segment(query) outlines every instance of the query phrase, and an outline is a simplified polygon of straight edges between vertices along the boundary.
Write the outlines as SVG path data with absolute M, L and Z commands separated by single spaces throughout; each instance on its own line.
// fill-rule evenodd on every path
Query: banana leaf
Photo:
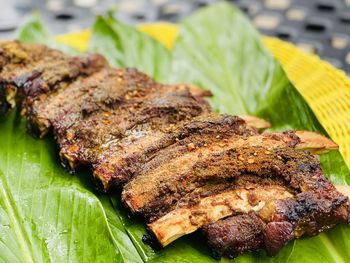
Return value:
M 72 55 L 78 54 L 79 52 L 73 48 L 69 46 L 65 45 L 59 43 L 54 40 L 54 36 L 48 31 L 41 21 L 38 13 L 35 13 L 21 25 L 17 32 L 17 38 L 23 42 L 28 42 L 44 44 L 53 48 L 56 48 L 61 50 Z
M 154 251 L 140 241 L 145 231 L 142 222 L 130 216 L 120 203 L 119 192 L 107 197 L 95 194 L 90 171 L 81 171 L 73 177 L 61 168 L 57 155 L 57 147 L 52 139 L 38 140 L 25 133 L 25 122 L 15 111 L 0 120 L 0 258 L 5 262 L 90 262 L 215 262 L 209 255 L 200 235 L 196 234 L 181 238 L 161 251 Z M 135 67 L 164 82 L 190 82 L 212 91 L 215 96 L 209 100 L 213 107 L 219 111 L 234 114 L 252 114 L 268 119 L 276 130 L 297 129 L 315 130 L 326 133 L 302 97 L 296 90 L 279 64 L 266 49 L 260 40 L 260 36 L 242 13 L 229 4 L 220 3 L 201 10 L 180 23 L 180 34 L 171 52 L 155 40 L 131 27 L 122 24 L 110 15 L 97 17 L 88 49 L 104 54 L 112 65 L 123 67 Z M 273 258 L 267 257 L 263 251 L 240 256 L 236 262 L 350 262 L 350 226 L 339 226 L 318 236 L 292 242 Z M 350 173 L 338 152 L 321 156 L 321 162 L 326 174 L 335 184 L 346 184 L 350 182 Z M 67 50 L 66 46 L 57 45 L 36 17 L 20 29 L 19 39 L 28 42 L 39 42 Z

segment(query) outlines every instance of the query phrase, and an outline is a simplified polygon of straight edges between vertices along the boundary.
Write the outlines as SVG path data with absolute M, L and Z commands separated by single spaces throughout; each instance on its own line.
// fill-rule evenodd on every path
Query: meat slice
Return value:
M 311 192 L 298 193 L 292 198 L 288 198 L 282 199 L 276 198 L 269 200 L 263 208 L 258 211 L 251 211 L 247 213 L 231 216 L 203 227 L 202 231 L 208 244 L 211 249 L 213 258 L 219 259 L 223 256 L 233 258 L 240 254 L 261 249 L 266 249 L 267 253 L 272 256 L 277 254 L 289 241 L 299 238 L 303 235 L 312 236 L 317 234 L 338 224 L 350 222 L 350 205 L 348 200 L 348 196 L 344 196 L 338 192 L 332 187 L 327 190 L 333 193 L 325 196 L 315 194 Z
M 276 199 L 293 198 L 293 190 L 286 187 L 281 183 L 273 181 L 269 179 L 256 180 L 253 176 L 246 175 L 245 178 L 238 179 L 231 182 L 210 184 L 203 187 L 198 188 L 183 198 L 178 201 L 174 209 L 157 220 L 148 224 L 148 229 L 157 239 L 162 246 L 166 246 L 173 241 L 182 236 L 193 232 L 202 227 L 215 222 L 232 214 L 243 213 L 247 213 L 251 211 L 259 211 L 264 205 L 272 200 Z
M 256 129 L 247 127 L 244 121 L 238 117 L 221 115 L 214 113 L 207 113 L 194 118 L 189 121 L 185 121 L 176 125 L 167 125 L 163 128 L 142 125 L 135 128 L 128 132 L 127 136 L 119 141 L 113 146 L 110 144 L 98 157 L 98 161 L 93 165 L 94 169 L 94 176 L 101 181 L 105 189 L 109 189 L 109 184 L 114 184 L 119 185 L 128 182 L 132 177 L 137 176 L 140 172 L 145 170 L 144 165 L 154 158 L 153 167 L 171 162 L 174 158 L 186 153 L 196 147 L 202 147 L 211 139 L 216 137 L 225 136 L 229 133 L 239 135 L 247 135 L 257 134 Z M 149 164 L 147 169 L 151 169 Z
M 58 59 L 66 58 L 69 57 L 57 50 L 51 49 L 43 45 L 33 44 L 21 44 L 16 41 L 5 41 L 0 43 L 0 115 L 5 113 L 16 105 L 16 97 L 17 87 L 12 82 L 16 77 L 29 70 L 38 63 Z
M 68 85 L 80 77 L 84 77 L 88 76 L 102 68 L 107 66 L 107 62 L 102 56 L 95 54 L 90 54 L 74 57 L 68 56 L 58 51 L 56 51 L 36 45 L 22 45 L 15 42 L 10 42 L 3 46 L 3 54 L 4 66 L 1 72 L 1 83 L 5 91 L 7 103 L 13 103 L 14 99 L 22 102 L 22 114 L 27 115 L 30 120 L 33 113 L 32 112 L 32 105 L 39 97 L 43 101 L 48 93 Z M 45 129 L 40 133 L 46 133 Z M 30 129 L 35 126 L 30 125 Z M 17 65 L 21 62 L 21 66 Z M 30 121 L 29 124 L 33 123 Z
M 28 72 L 25 73 L 18 76 L 14 79 L 14 83 L 17 87 L 20 94 L 23 98 L 22 113 L 26 115 L 30 115 L 33 102 L 40 96 L 44 97 L 47 94 L 58 89 L 65 87 L 73 82 L 78 78 L 88 76 L 107 66 L 107 62 L 102 56 L 95 54 L 87 54 L 79 56 L 64 58 L 60 60 L 53 60 L 36 64 L 34 68 Z
M 253 211 L 245 214 L 234 215 L 203 227 L 202 232 L 205 238 L 206 242 L 210 248 L 212 257 L 218 260 L 223 256 L 233 259 L 239 255 L 261 249 L 264 247 L 264 229 L 266 226 L 264 222 Z
M 126 185 L 122 194 L 122 199 L 133 212 L 149 215 L 157 215 L 159 209 L 169 208 L 165 203 L 170 204 L 184 195 L 205 184 L 209 181 L 221 180 L 228 180 L 236 177 L 243 173 L 254 173 L 265 177 L 279 175 L 283 177 L 283 173 L 292 171 L 283 171 L 283 169 L 294 169 L 293 172 L 297 172 L 298 167 L 295 157 L 309 165 L 301 168 L 305 168 L 312 165 L 317 161 L 305 153 L 296 151 L 288 146 L 296 146 L 300 139 L 292 133 L 280 134 L 267 134 L 247 136 L 240 136 L 229 130 L 226 134 L 199 138 L 199 142 L 187 140 L 187 144 L 192 143 L 195 149 L 189 149 L 187 145 L 177 144 L 172 147 L 168 147 L 165 151 L 160 151 L 157 156 L 144 165 L 141 173 Z M 171 162 L 159 162 L 166 156 L 173 157 Z
M 118 105 L 126 93 L 134 87 L 131 85 L 125 90 L 121 89 L 119 83 L 122 75 L 125 73 L 124 70 L 118 70 L 110 68 L 104 68 L 86 77 L 78 79 L 72 83 L 45 96 L 39 97 L 33 104 L 32 109 L 28 117 L 30 124 L 33 129 L 40 130 L 43 136 L 53 126 L 56 135 L 60 138 L 66 134 L 66 130 L 70 128 L 73 124 L 86 118 L 95 112 L 100 111 L 108 112 Z M 128 77 L 132 79 L 131 73 Z
M 196 116 L 206 113 L 210 111 L 208 103 L 202 98 L 193 96 L 190 89 L 186 86 L 182 85 L 162 85 L 155 82 L 147 76 L 131 69 L 122 72 L 122 75 L 117 78 L 117 82 L 108 80 L 109 85 L 115 85 L 114 89 L 119 91 L 114 95 L 109 92 L 105 85 L 100 85 L 100 90 L 95 89 L 94 93 L 102 97 L 107 95 L 112 96 L 109 108 L 94 110 L 97 107 L 95 103 L 85 103 L 85 117 L 71 125 L 68 129 L 59 127 L 60 121 L 55 129 L 61 149 L 60 153 L 63 160 L 67 160 L 71 168 L 75 168 L 79 164 L 96 164 L 101 162 L 112 155 L 116 158 L 121 151 L 123 147 L 129 146 L 147 135 L 154 136 L 171 129 L 179 123 L 187 121 Z
M 243 174 L 235 181 L 204 186 L 196 189 L 178 201 L 173 209 L 148 225 L 149 230 L 157 239 L 161 245 L 165 246 L 183 235 L 188 234 L 204 226 L 203 230 L 207 237 L 207 241 L 214 251 L 214 256 L 223 255 L 231 257 L 248 251 L 252 249 L 265 248 L 270 255 L 274 255 L 286 244 L 291 240 L 298 238 L 303 235 L 314 235 L 337 224 L 350 222 L 350 206 L 347 197 L 337 190 L 323 175 L 319 167 L 312 172 L 310 171 L 289 180 L 285 177 L 279 178 L 265 178 L 255 175 Z M 259 218 L 259 227 L 250 232 L 249 228 L 236 225 L 242 221 L 256 224 L 257 218 L 240 217 L 236 216 L 219 221 L 217 220 L 238 214 L 249 214 L 253 211 Z M 241 238 L 247 236 L 252 244 L 245 247 Z M 295 187 L 295 181 L 300 186 Z

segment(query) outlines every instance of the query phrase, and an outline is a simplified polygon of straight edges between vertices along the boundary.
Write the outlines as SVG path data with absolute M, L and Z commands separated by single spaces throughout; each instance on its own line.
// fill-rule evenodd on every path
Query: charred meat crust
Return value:
M 218 260 L 223 256 L 225 256 L 232 259 L 242 254 L 260 249 L 262 249 L 264 245 L 264 238 L 263 233 L 265 226 L 264 222 L 253 212 L 246 214 L 232 216 L 209 225 L 203 227 L 202 232 L 214 258 Z
M 298 192 L 293 189 L 285 185 L 285 181 L 280 178 L 262 178 L 258 176 L 246 174 L 244 175 L 232 180 L 212 182 L 196 189 L 190 193 L 178 200 L 176 204 L 176 208 L 182 208 L 191 207 L 198 204 L 201 199 L 219 194 L 224 192 L 231 191 L 237 189 L 243 188 L 248 191 L 256 189 L 259 186 L 278 189 L 283 190 L 286 194 L 286 195 L 290 197 Z M 259 204 L 259 202 L 263 200 L 259 194 L 248 193 L 247 197 L 247 201 L 250 205 L 254 206 Z
M 120 154 L 109 155 L 112 156 L 103 160 L 99 159 L 99 163 L 94 164 L 94 175 L 103 181 L 111 180 L 111 183 L 120 185 L 129 181 L 132 177 L 137 176 L 140 172 L 145 170 L 144 165 L 153 159 L 153 167 L 158 166 L 175 158 L 185 153 L 193 147 L 202 147 L 212 138 L 229 133 L 233 133 L 238 135 L 251 134 L 257 133 L 255 130 L 247 127 L 241 118 L 230 116 L 223 116 L 211 113 L 198 116 L 190 121 L 186 121 L 182 124 L 169 127 L 158 133 L 152 130 L 140 139 L 138 138 L 128 145 L 126 141 L 130 141 L 130 137 L 120 141 L 119 144 L 123 149 Z M 103 155 L 109 154 L 109 150 L 106 150 Z M 177 151 L 172 149 L 177 147 Z M 149 165 L 147 169 L 152 169 Z
M 5 41 L 0 43 L 0 71 L 2 75 L 6 76 L 6 78 L 13 76 L 17 72 L 28 66 L 31 66 L 43 60 L 59 58 L 68 56 L 57 50 L 49 48 L 43 45 L 35 44 L 23 44 L 16 41 Z
M 60 154 L 72 169 L 81 164 L 91 165 L 94 175 L 104 190 L 125 186 L 122 194 L 123 200 L 132 211 L 139 213 L 147 220 L 149 229 L 163 247 L 181 236 L 203 227 L 203 231 L 217 258 L 223 255 L 230 257 L 262 248 L 273 256 L 289 241 L 304 235 L 314 235 L 339 223 L 349 223 L 350 202 L 325 177 L 316 158 L 308 152 L 296 150 L 309 149 L 315 154 L 338 148 L 336 144 L 320 135 L 305 131 L 259 134 L 256 129 L 247 127 L 249 123 L 258 129 L 268 128 L 270 123 L 254 117 L 246 117 L 248 124 L 238 117 L 215 114 L 203 97 L 211 94 L 192 85 L 162 85 L 134 69 L 111 69 L 102 56 L 94 54 L 72 57 L 61 52 L 41 45 L 12 42 L 0 42 L 0 115 L 18 104 L 22 106 L 22 114 L 26 116 L 29 130 L 42 138 L 51 128 L 61 149 Z
M 157 157 L 148 162 L 143 168 L 142 173 L 129 182 L 125 187 L 122 196 L 123 201 L 135 212 L 156 217 L 158 210 L 167 208 L 166 204 L 171 203 L 197 188 L 202 186 L 211 181 L 227 180 L 237 178 L 243 174 L 251 174 L 263 177 L 282 178 L 296 189 L 300 189 L 305 186 L 301 178 L 306 175 L 311 174 L 318 166 L 318 161 L 307 153 L 296 151 L 292 148 L 286 146 L 283 134 L 280 139 L 273 135 L 255 135 L 244 138 L 231 132 L 223 136 L 219 135 L 204 141 L 208 144 L 192 150 L 183 145 L 179 144 L 166 150 L 172 153 L 182 153 L 169 163 L 159 164 Z M 164 158 L 165 154 L 161 153 L 158 158 Z M 199 144 L 193 141 L 195 145 L 201 145 L 201 140 Z
M 106 60 L 101 56 L 96 54 L 92 54 L 76 57 L 70 57 L 56 50 L 48 48 L 44 46 L 31 44 L 20 44 L 17 42 L 7 42 L 0 45 L 0 61 L 2 61 L 1 82 L 6 88 L 5 91 L 10 91 L 15 93 L 15 101 L 22 103 L 22 113 L 28 116 L 30 128 L 34 124 L 31 120 L 33 113 L 31 107 L 33 103 L 39 96 L 43 96 L 51 91 L 68 85 L 79 77 L 87 76 L 107 66 Z M 14 106 L 14 101 L 7 101 L 8 104 Z M 32 130 L 41 130 L 36 127 L 33 127 Z M 10 97 L 7 93 L 7 99 Z
M 230 258 L 234 258 L 239 255 L 249 252 L 261 249 L 265 249 L 270 256 L 276 255 L 278 251 L 290 241 L 294 239 L 293 231 L 293 227 L 291 223 L 285 221 L 281 222 L 274 222 L 266 223 L 259 218 L 254 211 L 247 214 L 236 215 L 207 226 L 202 229 L 203 233 L 211 250 L 213 258 L 219 259 L 223 256 Z
M 316 189 L 311 187 L 309 191 L 303 192 L 294 192 L 293 197 L 271 200 L 265 204 L 263 208 L 257 211 L 231 216 L 204 227 L 202 230 L 215 258 L 219 258 L 222 256 L 234 257 L 240 254 L 253 250 L 260 249 L 264 249 L 272 256 L 277 254 L 289 241 L 299 238 L 304 235 L 311 236 L 316 235 L 323 231 L 341 223 L 348 223 L 350 218 L 349 211 L 348 198 L 339 193 L 326 179 L 322 186 Z M 243 223 L 243 228 L 238 224 Z M 245 242 L 246 246 L 242 243 L 242 239 Z M 249 228 L 245 227 L 248 224 Z
M 4 114 L 16 105 L 16 99 L 17 88 L 13 81 L 16 77 L 23 73 L 30 71 L 34 65 L 43 61 L 59 59 L 66 56 L 62 52 L 48 48 L 46 46 L 34 44 L 21 44 L 16 41 L 6 41 L 0 43 L 0 91 L 1 95 L 0 98 L 0 114 Z
M 4 84 L 0 82 L 0 116 L 1 116 L 10 110 L 12 107 L 10 103 L 7 99 L 7 96 L 8 92 L 7 92 Z
M 275 255 L 288 241 L 298 238 L 303 235 L 314 235 L 339 223 L 347 223 L 349 219 L 349 207 L 347 203 L 348 199 L 326 183 L 320 184 L 318 191 L 311 187 L 303 192 L 286 183 L 284 178 L 262 178 L 256 175 L 248 175 L 240 175 L 235 181 L 208 184 L 195 190 L 175 203 L 172 209 L 154 220 L 150 219 L 149 229 L 153 235 L 157 237 L 161 245 L 165 246 L 181 236 L 192 232 L 205 225 L 212 224 L 212 228 L 216 229 L 216 221 L 225 217 L 237 214 L 255 212 L 265 225 L 259 238 L 264 237 L 257 243 L 265 245 L 261 248 L 266 249 L 270 255 Z M 242 248 L 236 251 L 237 247 L 229 242 L 226 237 L 226 233 L 222 233 L 223 237 L 208 236 L 208 241 L 223 238 L 227 243 L 220 242 L 221 248 L 214 246 L 216 255 L 222 254 L 232 256 L 244 252 Z M 316 176 L 304 174 L 307 178 Z M 226 254 L 226 247 L 231 248 Z M 233 230 L 238 226 L 232 225 Z M 322 178 L 313 178 L 317 180 L 322 180 Z
M 309 192 L 298 194 L 293 198 L 274 200 L 259 211 L 231 216 L 208 225 L 202 228 L 202 231 L 208 244 L 211 248 L 213 257 L 218 259 L 222 256 L 233 258 L 241 254 L 251 251 L 261 249 L 265 249 L 270 256 L 274 256 L 290 241 L 299 238 L 303 235 L 312 236 L 341 223 L 349 223 L 349 214 L 347 202 L 347 198 L 338 194 L 339 196 L 331 200 L 324 198 L 317 198 L 314 193 Z
M 31 72 L 17 76 L 13 81 L 17 88 L 18 88 L 19 96 L 23 98 L 22 112 L 30 114 L 31 110 L 31 106 L 38 96 L 45 94 L 68 85 L 79 77 L 88 76 L 106 66 L 107 66 L 107 62 L 102 56 L 95 54 L 89 54 L 82 56 L 65 58 L 61 60 L 51 61 L 52 63 L 38 64 Z
M 191 193 L 188 197 L 192 196 L 203 195 L 202 197 L 194 201 L 189 198 L 181 199 L 174 209 L 165 215 L 155 221 L 148 224 L 149 229 L 158 239 L 163 247 L 181 236 L 192 232 L 204 226 L 231 215 L 239 213 L 247 213 L 251 211 L 259 211 L 264 205 L 272 200 L 277 199 L 292 198 L 293 196 L 291 192 L 283 186 L 278 184 L 272 184 L 262 179 L 258 183 L 250 182 L 238 181 L 207 185 L 194 191 L 197 193 Z
M 189 120 L 194 117 L 205 113 L 209 111 L 209 105 L 201 98 L 193 97 L 189 91 L 185 86 L 177 86 L 161 85 L 156 83 L 143 74 L 130 70 L 132 75 L 126 71 L 121 71 L 122 75 L 118 77 L 120 84 L 116 89 L 119 89 L 119 97 L 113 98 L 117 103 L 113 103 L 113 107 L 108 109 L 97 109 L 94 113 L 82 118 L 66 129 L 55 129 L 61 149 L 61 153 L 62 158 L 68 159 L 74 169 L 79 163 L 89 163 L 102 165 L 112 157 L 112 155 L 116 156 L 123 151 L 126 146 L 131 147 L 131 143 L 136 144 L 140 139 L 145 139 L 147 135 L 154 135 L 153 133 L 163 134 L 167 130 L 171 130 L 176 124 Z M 102 84 L 101 88 L 103 94 L 106 88 Z M 107 171 L 108 167 L 103 168 Z

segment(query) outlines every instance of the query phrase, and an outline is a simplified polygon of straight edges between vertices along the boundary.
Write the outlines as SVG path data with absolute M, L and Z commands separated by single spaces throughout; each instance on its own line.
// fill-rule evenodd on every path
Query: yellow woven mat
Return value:
M 275 38 L 263 37 L 263 41 L 268 48 L 280 62 L 284 68 L 288 76 L 295 86 L 304 97 L 314 112 L 321 123 L 334 141 L 339 144 L 341 153 L 350 168 L 350 79 L 341 71 L 314 55 L 306 54 L 293 45 Z M 171 48 L 178 32 L 176 25 L 165 23 L 158 23 L 156 24 L 146 24 L 139 27 L 140 30 L 152 36 L 162 42 L 166 47 Z M 56 37 L 58 41 L 72 46 L 82 51 L 86 50 L 87 44 L 90 34 L 88 30 L 77 33 L 64 35 Z

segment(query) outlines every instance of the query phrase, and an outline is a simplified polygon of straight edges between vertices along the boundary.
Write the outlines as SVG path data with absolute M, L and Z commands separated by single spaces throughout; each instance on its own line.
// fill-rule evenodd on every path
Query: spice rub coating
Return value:
M 254 116 L 238 117 L 214 113 L 204 97 L 212 94 L 191 84 L 168 85 L 159 83 L 148 76 L 134 69 L 112 69 L 103 57 L 97 54 L 70 56 L 54 49 L 35 44 L 24 44 L 14 41 L 0 42 L 0 115 L 16 105 L 20 106 L 22 114 L 27 118 L 29 132 L 43 138 L 51 129 L 60 148 L 60 155 L 63 163 L 73 170 L 80 165 L 89 165 L 101 190 L 110 192 L 117 187 L 122 189 L 122 201 L 132 212 L 140 214 L 146 220 L 148 229 L 157 239 L 161 245 L 165 246 L 182 236 L 201 229 L 216 259 L 222 256 L 233 257 L 246 252 L 265 248 L 269 255 L 274 255 L 288 242 L 303 235 L 314 235 L 339 223 L 349 223 L 350 193 L 348 188 L 336 187 L 324 176 L 318 158 L 312 154 L 319 154 L 339 148 L 336 144 L 322 135 L 306 131 L 293 131 L 281 133 L 261 132 L 272 124 Z

